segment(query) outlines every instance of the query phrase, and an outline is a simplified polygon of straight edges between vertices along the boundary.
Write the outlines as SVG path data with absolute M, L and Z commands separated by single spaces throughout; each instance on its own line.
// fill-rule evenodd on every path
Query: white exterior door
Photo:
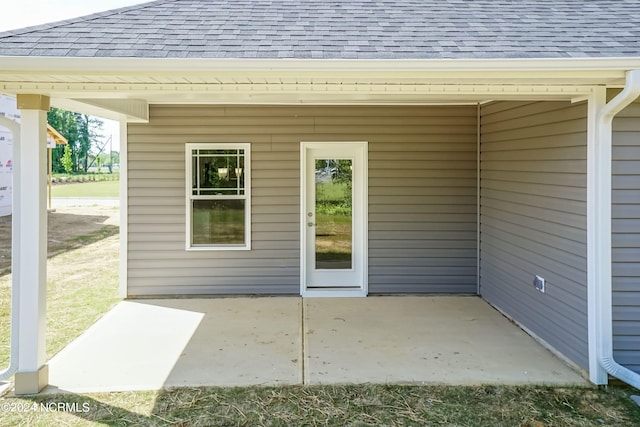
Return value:
M 301 205 L 301 295 L 306 296 L 365 296 L 367 292 L 367 159 L 368 146 L 366 142 L 303 142 L 301 146 Z

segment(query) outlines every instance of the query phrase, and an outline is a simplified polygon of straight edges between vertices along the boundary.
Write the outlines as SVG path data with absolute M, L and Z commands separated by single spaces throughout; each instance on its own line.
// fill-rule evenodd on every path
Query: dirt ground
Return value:
M 119 225 L 119 208 L 104 206 L 75 206 L 57 208 L 52 212 L 48 212 L 48 257 L 118 233 Z M 0 217 L 0 275 L 9 273 L 11 265 L 11 216 Z

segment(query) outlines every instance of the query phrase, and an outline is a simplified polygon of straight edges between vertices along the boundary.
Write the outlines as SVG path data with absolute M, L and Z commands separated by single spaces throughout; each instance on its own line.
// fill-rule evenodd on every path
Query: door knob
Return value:
M 309 222 L 308 225 L 309 227 L 313 227 L 315 224 L 313 222 Z

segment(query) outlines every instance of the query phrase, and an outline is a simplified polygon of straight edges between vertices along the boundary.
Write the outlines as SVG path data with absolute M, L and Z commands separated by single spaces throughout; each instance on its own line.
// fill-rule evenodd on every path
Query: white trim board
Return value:
M 300 292 L 303 297 L 321 297 L 366 296 L 368 292 L 368 142 L 356 141 L 346 141 L 344 142 L 301 142 L 300 147 L 301 152 L 300 159 L 300 225 L 301 229 L 300 238 Z M 309 177 L 312 171 L 315 178 L 315 167 L 310 169 L 309 165 L 317 155 L 339 158 L 353 158 L 353 214 L 352 227 L 354 239 L 353 244 L 353 265 L 351 269 L 343 270 L 316 270 L 311 267 L 313 260 L 308 260 L 309 254 L 315 251 L 308 249 L 313 242 L 309 240 L 309 221 L 315 223 L 315 206 L 311 209 L 310 204 L 315 204 L 315 198 L 308 189 L 309 185 L 315 185 L 315 180 L 311 183 Z M 313 215 L 310 219 L 308 214 L 313 209 Z

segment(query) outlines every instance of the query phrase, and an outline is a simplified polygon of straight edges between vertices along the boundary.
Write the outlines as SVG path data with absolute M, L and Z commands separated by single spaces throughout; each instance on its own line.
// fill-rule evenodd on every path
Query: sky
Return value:
M 67 19 L 107 10 L 143 3 L 151 0 L 18 0 L 10 2 L 10 5 L 5 5 L 0 16 L 0 31 L 3 31 Z
M 67 19 L 103 11 L 147 2 L 148 0 L 15 0 L 4 6 L 0 18 L 0 32 Z M 104 137 L 113 136 L 113 149 L 119 152 L 119 124 L 106 119 L 103 130 Z

